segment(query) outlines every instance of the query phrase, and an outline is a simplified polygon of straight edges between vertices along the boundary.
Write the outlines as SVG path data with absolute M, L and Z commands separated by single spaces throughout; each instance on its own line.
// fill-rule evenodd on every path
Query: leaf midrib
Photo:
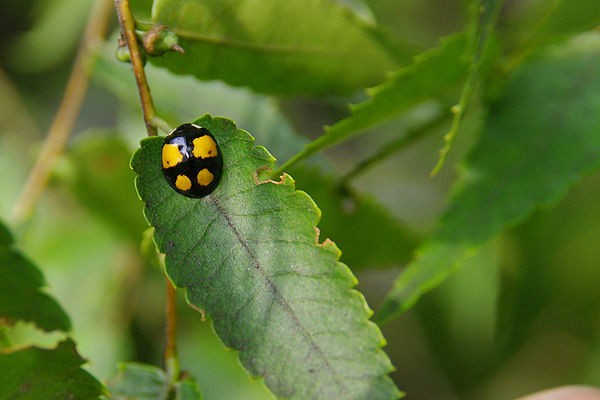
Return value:
M 230 39 L 222 36 L 213 36 L 200 34 L 196 32 L 184 29 L 176 28 L 172 28 L 178 37 L 199 42 L 238 49 L 251 50 L 260 53 L 303 53 L 314 54 L 320 56 L 333 56 L 356 57 L 356 50 L 341 51 L 333 47 L 326 48 L 324 47 L 310 47 L 304 46 L 282 45 L 270 43 L 256 43 Z M 381 53 L 388 55 L 385 51 L 382 51 Z M 392 61 L 390 56 L 390 63 Z
M 290 317 L 299 330 L 309 343 L 312 349 L 320 355 L 325 365 L 331 372 L 339 387 L 348 395 L 349 389 L 344 385 L 337 372 L 329 362 L 322 348 L 316 342 L 305 328 L 298 317 L 289 305 L 277 287 L 267 274 L 264 267 L 261 264 L 247 242 L 242 236 L 240 232 L 235 225 L 231 217 L 227 212 L 220 204 L 217 198 L 211 196 L 212 203 L 223 217 L 236 239 L 248 255 L 251 260 L 255 270 L 259 273 L 261 277 L 266 283 L 275 299 Z

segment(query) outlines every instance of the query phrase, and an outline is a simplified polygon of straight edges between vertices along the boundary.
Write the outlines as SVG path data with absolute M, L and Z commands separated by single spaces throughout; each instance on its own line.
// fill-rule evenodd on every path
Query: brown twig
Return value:
M 121 28 L 122 36 L 129 51 L 133 71 L 138 88 L 144 121 L 147 129 L 148 136 L 155 136 L 157 132 L 156 126 L 164 122 L 157 117 L 155 111 L 148 83 L 145 74 L 143 57 L 140 48 L 135 30 L 136 24 L 131 11 L 129 0 L 114 0 L 116 10 Z M 179 375 L 179 369 L 176 342 L 176 327 L 177 323 L 176 314 L 176 290 L 169 279 L 165 276 L 166 284 L 166 340 L 164 353 L 163 357 L 166 371 L 170 383 L 177 382 Z
M 144 69 L 144 63 L 137 37 L 135 32 L 136 24 L 131 11 L 129 0 L 115 0 L 114 2 L 122 32 L 122 36 L 129 51 L 131 62 L 139 93 L 143 116 L 147 131 L 149 137 L 157 135 L 157 130 L 154 122 L 156 115 L 149 87 L 147 81 Z
M 57 159 L 62 153 L 66 145 L 86 94 L 89 83 L 88 69 L 92 55 L 92 48 L 104 38 L 112 10 L 110 0 L 96 0 L 91 10 L 86 27 L 60 106 L 48 131 L 47 136 L 40 153 L 28 177 L 18 200 L 12 211 L 12 219 L 17 223 L 21 223 L 29 217 L 47 185 L 51 171 Z
M 165 277 L 166 283 L 166 335 L 164 355 L 163 354 L 166 372 L 170 383 L 173 383 L 177 381 L 179 376 L 179 367 L 176 342 L 176 328 L 177 324 L 176 313 L 176 289 L 168 278 L 169 277 Z

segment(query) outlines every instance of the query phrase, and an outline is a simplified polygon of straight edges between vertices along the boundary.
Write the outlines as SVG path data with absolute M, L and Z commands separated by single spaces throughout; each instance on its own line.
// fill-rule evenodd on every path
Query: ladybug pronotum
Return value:
M 174 190 L 188 197 L 199 198 L 206 196 L 214 191 L 218 185 L 222 172 L 223 164 L 221 152 L 217 142 L 209 130 L 194 124 L 188 123 L 175 128 L 165 139 L 162 148 L 162 170 L 167 181 Z

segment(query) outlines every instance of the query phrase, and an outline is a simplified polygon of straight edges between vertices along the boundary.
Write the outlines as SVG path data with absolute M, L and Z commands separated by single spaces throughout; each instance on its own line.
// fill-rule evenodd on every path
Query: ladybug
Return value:
M 222 173 L 223 165 L 222 156 L 219 146 L 211 132 L 206 128 L 190 123 L 186 123 L 174 129 L 164 140 L 162 147 L 162 171 L 167 181 L 172 188 L 182 195 L 193 198 L 202 198 L 213 192 L 218 185 Z

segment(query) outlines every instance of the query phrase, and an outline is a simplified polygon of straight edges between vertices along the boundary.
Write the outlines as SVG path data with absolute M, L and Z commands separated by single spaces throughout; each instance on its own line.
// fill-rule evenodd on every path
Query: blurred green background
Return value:
M 597 174 L 585 179 L 556 207 L 539 211 L 521 226 L 499 237 L 468 260 L 466 267 L 420 301 L 414 309 L 381 328 L 388 342 L 386 349 L 397 369 L 392 376 L 411 399 L 508 399 L 540 389 L 568 383 L 600 384 L 600 245 L 600 179 Z M 130 155 L 145 132 L 129 66 L 113 60 L 114 34 L 100 54 L 91 85 L 68 150 L 55 168 L 50 185 L 31 220 L 16 229 L 19 245 L 44 271 L 51 290 L 72 317 L 75 337 L 92 373 L 105 380 L 116 374 L 117 361 L 141 361 L 160 365 L 163 334 L 164 283 L 161 272 L 146 261 L 139 251 L 145 224 L 128 165 Z M 59 104 L 91 2 L 78 0 L 23 0 L 0 3 L 0 170 L 0 215 L 7 220 Z M 199 82 L 148 66 L 148 73 L 159 114 L 173 121 L 188 121 L 207 112 L 232 118 L 283 162 L 306 141 L 322 132 L 322 126 L 343 117 L 348 99 L 271 98 L 216 82 Z M 352 182 L 355 191 L 370 195 L 417 235 L 427 235 L 442 211 L 457 169 L 456 165 L 475 139 L 482 115 L 482 104 L 474 104 L 443 172 L 435 179 L 428 178 L 447 127 L 438 128 Z M 207 399 L 268 399 L 260 383 L 249 379 L 238 365 L 235 352 L 226 350 L 198 314 L 187 307 L 181 298 L 179 333 L 181 365 L 195 376 Z M 348 0 L 344 2 L 384 25 L 389 31 L 424 49 L 435 46 L 440 37 L 464 29 L 466 1 Z M 324 162 L 342 175 L 404 125 L 400 118 L 327 152 Z M 506 0 L 499 27 L 508 48 L 527 33 L 529 19 L 544 14 L 544 1 Z M 369 304 L 376 309 L 403 265 L 369 265 L 356 273 Z M 148 20 L 151 1 L 134 1 L 137 18 Z M 310 181 L 298 180 L 298 187 L 310 189 Z M 29 328 L 21 327 L 25 339 Z

